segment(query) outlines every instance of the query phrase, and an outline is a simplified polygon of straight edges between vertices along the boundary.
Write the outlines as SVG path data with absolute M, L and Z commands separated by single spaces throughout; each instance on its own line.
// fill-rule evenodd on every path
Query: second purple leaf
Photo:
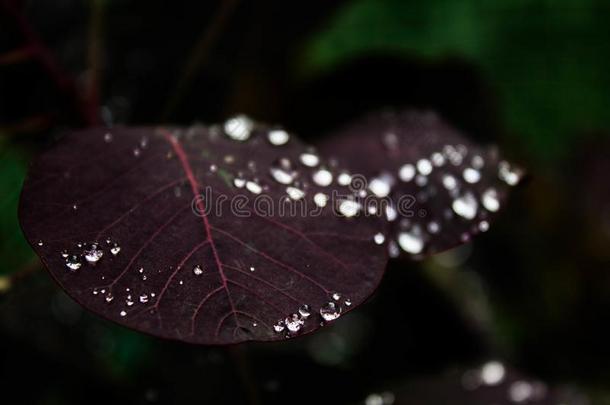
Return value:
M 488 230 L 496 215 L 506 204 L 510 188 L 519 184 L 524 176 L 523 169 L 503 159 L 495 147 L 483 147 L 470 141 L 432 112 L 404 111 L 377 113 L 349 125 L 328 137 L 319 146 L 320 151 L 329 156 L 336 156 L 342 166 L 350 168 L 352 177 L 356 173 L 366 180 L 367 191 L 385 200 L 388 206 L 385 210 L 387 220 L 390 224 L 386 238 L 390 257 L 406 257 L 418 259 L 457 246 L 470 240 L 472 236 Z

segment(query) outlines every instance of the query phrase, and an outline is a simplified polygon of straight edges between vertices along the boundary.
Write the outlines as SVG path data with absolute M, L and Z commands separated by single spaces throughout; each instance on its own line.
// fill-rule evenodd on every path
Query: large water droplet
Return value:
M 455 213 L 460 216 L 464 218 L 469 220 L 475 218 L 477 214 L 478 210 L 478 204 L 476 199 L 472 193 L 467 192 L 454 200 L 452 204 L 452 208 Z
M 418 254 L 422 252 L 424 247 L 424 241 L 422 235 L 414 230 L 410 232 L 402 232 L 398 234 L 398 243 L 403 250 L 408 253 L 413 254 Z
M 333 180 L 333 176 L 332 174 L 329 170 L 322 168 L 313 173 L 312 175 L 312 179 L 314 182 L 316 184 L 323 187 L 329 186 L 332 182 Z
M 304 323 L 304 321 L 299 315 L 299 314 L 294 313 L 296 314 L 292 314 L 284 320 L 284 325 L 285 323 L 286 327 L 290 333 L 295 333 L 299 332 L 302 327 Z
M 278 146 L 286 144 L 289 141 L 290 137 L 288 133 L 284 130 L 280 129 L 275 129 L 277 130 L 272 130 L 269 132 L 267 137 L 269 142 L 274 145 Z
M 326 321 L 332 321 L 340 317 L 342 311 L 340 305 L 335 302 L 331 301 L 323 305 L 320 309 L 320 314 L 322 318 Z
M 92 243 L 89 247 L 84 253 L 84 258 L 85 256 L 86 261 L 92 264 L 97 263 L 103 256 L 103 251 L 99 248 L 97 243 Z
M 227 136 L 232 139 L 238 141 L 245 141 L 250 138 L 252 131 L 254 127 L 254 122 L 248 117 L 244 115 L 239 115 L 228 119 L 224 124 L 224 131 Z

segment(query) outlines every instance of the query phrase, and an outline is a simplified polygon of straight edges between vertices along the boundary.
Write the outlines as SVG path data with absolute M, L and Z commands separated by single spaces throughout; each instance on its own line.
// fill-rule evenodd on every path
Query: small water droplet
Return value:
M 520 181 L 523 175 L 523 171 L 518 168 L 513 168 L 507 161 L 503 161 L 499 163 L 498 170 L 498 174 L 499 178 L 509 185 L 513 186 L 517 185 Z
M 37 245 L 41 247 L 44 246 L 44 242 L 41 240 L 39 240 L 37 244 L 39 244 Z
M 328 195 L 320 192 L 314 195 L 314 202 L 318 207 L 322 208 L 326 206 L 329 199 Z
M 141 150 L 139 148 L 135 148 L 133 151 L 134 158 L 135 157 L 139 157 L 141 154 Z
M 376 196 L 382 198 L 388 196 L 391 191 L 392 184 L 392 180 L 391 176 L 385 175 L 375 178 L 371 179 L 369 186 L 369 190 Z
M 435 221 L 431 221 L 433 222 L 428 223 L 427 228 L 429 233 L 430 232 L 432 234 L 437 234 L 440 230 L 440 226 L 438 222 Z
M 109 143 L 113 141 L 113 135 L 110 133 L 106 133 L 104 136 L 104 141 L 107 143 Z
M 481 197 L 481 201 L 485 209 L 491 212 L 496 212 L 500 209 L 500 204 L 498 194 L 494 188 L 490 188 L 483 192 Z
M 110 250 L 111 254 L 115 256 L 119 254 L 121 250 L 121 248 L 116 242 L 113 247 Z
M 249 268 L 250 272 L 254 272 L 255 271 L 255 267 L 253 266 L 252 266 Z
M 346 217 L 353 217 L 357 215 L 360 211 L 362 207 L 358 202 L 351 200 L 343 200 L 339 205 L 339 212 Z
M 457 186 L 457 181 L 454 176 L 450 175 L 444 175 L 442 179 L 443 186 L 448 190 L 455 190 Z
M 294 187 L 288 187 L 287 186 L 286 191 L 289 197 L 293 200 L 298 200 L 304 197 L 306 193 L 302 190 L 298 188 Z
M 319 157 L 317 155 L 313 153 L 308 152 L 300 155 L 300 160 L 303 165 L 310 167 L 314 167 L 318 165 L 320 161 Z
M 243 188 L 246 184 L 246 180 L 240 177 L 236 177 L 233 179 L 233 183 L 236 188 Z
M 331 298 L 336 301 L 339 301 L 341 298 L 342 297 L 340 293 L 336 292 L 335 292 L 331 294 Z
M 483 157 L 480 156 L 480 155 L 476 155 L 472 157 L 471 164 L 473 167 L 474 168 L 479 170 L 483 167 L 485 163 Z
M 125 312 L 124 310 L 120 312 L 120 316 L 123 317 L 125 317 L 127 315 L 126 310 Z
M 283 321 L 278 321 L 273 327 L 275 332 L 278 333 L 282 332 L 285 328 Z
M 478 224 L 478 228 L 481 232 L 485 232 L 489 230 L 490 226 L 489 222 L 485 220 L 483 220 Z
M 248 117 L 244 115 L 238 115 L 228 119 L 224 124 L 224 131 L 227 136 L 232 139 L 238 141 L 245 141 L 250 138 L 252 131 L 254 127 L 254 122 Z
M 149 300 L 149 298 L 147 294 L 142 294 L 141 296 L 140 294 L 139 301 L 142 303 L 147 303 Z
M 276 161 L 271 165 L 270 170 L 271 175 L 275 180 L 281 184 L 289 184 L 293 182 L 297 173 L 292 169 L 292 165 L 289 159 L 285 158 L 281 158 Z
M 399 233 L 398 238 L 398 243 L 403 250 L 408 253 L 413 254 L 418 254 L 422 252 L 424 247 L 424 241 L 422 235 L 414 230 L 410 232 L 403 232 Z
M 61 254 L 62 258 L 64 258 L 64 259 L 68 257 L 69 255 L 67 251 L 68 250 L 63 250 Z
M 341 307 L 337 303 L 333 302 L 328 302 L 321 307 L 319 312 L 322 317 L 326 322 L 335 320 L 340 317 L 341 313 Z
M 434 166 L 439 167 L 443 166 L 445 162 L 445 158 L 444 157 L 441 153 L 437 152 L 436 152 L 432 154 L 431 159 Z
M 143 136 L 140 141 L 140 146 L 142 149 L 146 149 L 148 146 L 149 140 L 147 136 Z
M 134 302 L 131 295 L 128 295 L 125 302 L 127 306 L 133 306 Z
M 288 133 L 284 130 L 278 129 L 274 130 L 271 130 L 268 134 L 267 138 L 270 143 L 276 146 L 284 145 L 285 144 L 289 141 L 290 137 Z
M 348 173 L 347 172 L 343 172 L 339 174 L 337 178 L 337 181 L 339 185 L 346 186 L 350 185 L 352 180 L 352 176 Z
M 72 256 L 66 260 L 66 265 L 70 270 L 75 271 L 81 268 L 82 265 L 78 258 L 79 257 L 74 255 Z
M 314 182 L 316 184 L 323 187 L 329 186 L 332 182 L 333 181 L 333 177 L 332 173 L 328 170 L 324 168 L 315 171 L 312 175 L 312 179 Z
M 378 245 L 380 245 L 384 243 L 385 241 L 385 235 L 382 233 L 378 233 L 374 235 L 374 242 Z
M 255 194 L 259 194 L 262 192 L 262 188 L 261 185 L 254 181 L 247 181 L 246 185 L 246 189 L 252 193 Z
M 463 177 L 466 182 L 472 184 L 474 184 L 480 181 L 481 177 L 481 173 L 477 170 L 469 167 L 470 168 L 465 168 L 463 172 Z
M 105 301 L 108 303 L 112 302 L 114 300 L 114 296 L 112 294 L 108 294 L 107 296 L 106 294 Z
M 193 269 L 193 273 L 198 276 L 202 274 L 203 274 L 203 270 L 201 266 L 200 265 L 196 265 Z
M 415 166 L 411 164 L 404 164 L 399 170 L 399 178 L 404 182 L 410 182 L 414 177 L 416 173 Z
M 395 258 L 399 256 L 400 255 L 400 251 L 396 241 L 392 240 L 388 243 L 388 253 L 391 258 Z
M 345 298 L 344 304 L 349 307 L 352 305 L 352 301 L 348 298 L 346 300 Z
M 311 309 L 309 305 L 305 304 L 301 306 L 298 311 L 301 317 L 306 319 L 307 318 L 311 315 Z
M 433 168 L 432 163 L 427 159 L 420 159 L 417 163 L 417 169 L 422 175 L 426 176 L 430 174 L 432 172 Z
M 476 199 L 472 193 L 467 192 L 454 200 L 452 204 L 452 208 L 455 213 L 460 216 L 464 218 L 469 220 L 475 218 L 477 214 L 478 210 L 478 204 Z

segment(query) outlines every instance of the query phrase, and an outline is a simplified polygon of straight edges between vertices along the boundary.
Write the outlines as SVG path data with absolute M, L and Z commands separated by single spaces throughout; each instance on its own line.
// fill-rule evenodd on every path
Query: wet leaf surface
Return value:
M 349 125 L 326 139 L 320 146 L 321 153 L 340 155 L 339 161 L 347 166 L 354 172 L 364 176 L 368 190 L 379 197 L 388 199 L 390 208 L 387 218 L 391 228 L 388 234 L 387 246 L 391 257 L 404 256 L 418 258 L 446 250 L 468 241 L 475 235 L 487 231 L 499 211 L 506 205 L 509 189 L 520 182 L 524 174 L 522 169 L 502 159 L 495 147 L 484 148 L 471 142 L 432 112 L 405 111 L 400 113 L 388 112 L 375 114 Z
M 388 259 L 383 245 L 374 241 L 385 225 L 378 217 L 362 215 L 349 187 L 336 185 L 335 173 L 339 170 L 285 132 L 255 124 L 245 117 L 235 117 L 221 127 L 151 128 L 94 129 L 67 134 L 56 146 L 41 155 L 32 165 L 21 196 L 20 217 L 25 235 L 55 279 L 78 302 L 99 315 L 133 329 L 163 337 L 202 344 L 226 344 L 252 340 L 281 340 L 313 331 L 361 304 L 377 287 Z M 342 195 L 329 199 L 332 190 Z

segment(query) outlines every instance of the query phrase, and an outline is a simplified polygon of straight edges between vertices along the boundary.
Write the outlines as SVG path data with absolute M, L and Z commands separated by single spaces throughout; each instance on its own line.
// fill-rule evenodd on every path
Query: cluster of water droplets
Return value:
M 61 257 L 65 260 L 65 264 L 68 270 L 73 271 L 77 271 L 86 263 L 90 265 L 94 265 L 101 261 L 105 256 L 117 256 L 121 251 L 121 246 L 116 242 L 109 238 L 103 243 L 95 242 L 87 243 L 79 242 L 73 249 L 67 250 L 63 250 L 61 253 Z
M 297 311 L 278 321 L 273 327 L 275 332 L 278 333 L 287 332 L 286 338 L 299 333 L 303 328 L 308 320 L 313 316 L 314 312 L 310 306 L 304 303 Z M 343 306 L 348 307 L 352 305 L 350 298 L 345 298 L 339 293 L 335 293 L 330 294 L 329 300 L 320 307 L 318 312 L 322 323 L 334 321 L 340 317 L 343 311 Z
M 505 161 L 498 162 L 493 158 L 487 159 L 480 154 L 470 152 L 465 145 L 445 145 L 439 150 L 414 162 L 407 162 L 398 168 L 397 173 L 383 173 L 369 182 L 369 190 L 379 198 L 391 195 L 394 187 L 401 187 L 401 184 L 410 183 L 416 185 L 416 201 L 425 202 L 436 197 L 440 193 L 446 193 L 450 199 L 450 205 L 441 213 L 427 223 L 402 218 L 399 224 L 395 239 L 388 242 L 388 249 L 391 256 L 396 257 L 403 251 L 412 255 L 419 255 L 424 251 L 432 236 L 442 231 L 445 221 L 453 221 L 457 218 L 472 223 L 470 229 L 462 235 L 462 240 L 468 240 L 471 233 L 486 232 L 489 228 L 489 215 L 498 211 L 501 207 L 500 188 L 502 183 L 509 186 L 516 186 L 523 176 L 523 170 Z M 488 186 L 483 186 L 481 182 L 486 174 L 496 170 L 496 175 Z M 388 207 L 386 214 L 388 221 L 392 222 L 398 219 L 393 207 Z M 396 148 L 390 132 L 384 139 L 384 144 Z M 426 216 L 424 211 L 420 216 Z M 488 167 L 493 164 L 497 167 Z

